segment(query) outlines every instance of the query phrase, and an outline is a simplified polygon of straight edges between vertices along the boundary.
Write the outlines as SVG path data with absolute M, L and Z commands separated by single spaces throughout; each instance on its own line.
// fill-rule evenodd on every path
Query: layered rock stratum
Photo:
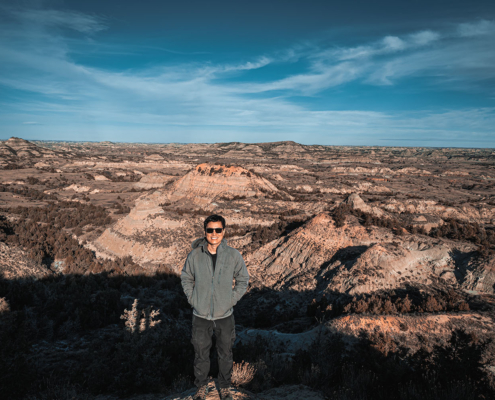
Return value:
M 282 239 L 270 242 L 249 256 L 248 261 L 257 284 L 264 285 L 281 290 L 311 290 L 332 291 L 351 294 L 370 293 L 381 290 L 392 290 L 407 284 L 431 285 L 435 282 L 471 290 L 478 290 L 485 293 L 493 293 L 495 274 L 492 258 L 480 263 L 474 256 L 476 246 L 442 239 L 434 239 L 426 236 L 405 234 L 398 236 L 388 228 L 365 227 L 350 217 L 343 227 L 337 227 L 334 219 L 327 213 L 320 213 L 303 226 Z
M 212 202 L 215 198 L 221 196 L 225 199 L 234 199 L 237 197 L 263 197 L 267 193 L 275 193 L 279 191 L 271 182 L 255 173 L 238 166 L 228 166 L 220 165 L 200 164 L 193 170 L 180 179 L 174 184 L 168 197 L 170 201 L 175 202 L 182 200 L 187 200 L 199 205 L 205 206 Z
M 263 199 L 268 195 L 290 196 L 281 192 L 266 179 L 241 167 L 201 164 L 165 189 L 146 194 L 137 199 L 134 207 L 129 214 L 107 229 L 94 243 L 93 248 L 101 254 L 112 257 L 130 255 L 140 262 L 157 265 L 164 264 L 178 271 L 182 266 L 192 241 L 201 234 L 201 217 L 184 218 L 177 214 L 168 215 L 164 208 L 165 203 L 172 207 L 171 211 L 179 209 L 180 214 L 186 209 L 193 213 L 201 207 L 215 212 L 218 207 L 214 200 L 224 202 L 239 198 Z M 229 224 L 244 225 L 266 225 L 267 222 L 254 217 L 229 210 Z
M 55 157 L 55 152 L 49 149 L 44 148 L 26 140 L 19 138 L 13 137 L 1 143 L 0 144 L 0 156 L 15 156 L 20 158 L 37 157 Z

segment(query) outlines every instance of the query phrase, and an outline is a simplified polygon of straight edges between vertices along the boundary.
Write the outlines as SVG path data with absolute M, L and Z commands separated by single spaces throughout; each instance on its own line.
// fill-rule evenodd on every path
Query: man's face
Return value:
M 206 227 L 206 231 L 205 233 L 207 241 L 210 245 L 219 245 L 221 242 L 224 236 L 225 231 L 224 229 L 219 233 L 216 232 L 215 229 L 222 229 L 222 224 L 219 220 L 215 222 L 209 222 Z M 211 233 L 208 233 L 208 229 L 210 229 L 211 228 L 215 230 Z

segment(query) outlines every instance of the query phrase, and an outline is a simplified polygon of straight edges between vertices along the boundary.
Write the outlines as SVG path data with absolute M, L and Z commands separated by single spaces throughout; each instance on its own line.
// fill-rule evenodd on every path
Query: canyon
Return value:
M 296 372 L 298 356 L 315 345 L 340 340 L 350 353 L 364 344 L 381 356 L 400 354 L 401 359 L 414 359 L 424 352 L 447 347 L 457 331 L 476 337 L 472 343 L 485 343 L 478 360 L 488 382 L 495 372 L 494 332 L 495 276 L 495 153 L 494 149 L 355 147 L 303 145 L 294 142 L 190 144 L 152 144 L 31 141 L 13 138 L 0 143 L 0 274 L 2 278 L 0 316 L 6 320 L 31 308 L 42 314 L 41 293 L 23 301 L 14 288 L 32 278 L 33 289 L 44 282 L 56 291 L 80 281 L 93 317 L 80 312 L 77 320 L 67 316 L 60 322 L 43 323 L 44 316 L 32 323 L 41 332 L 38 339 L 31 338 L 27 359 L 51 359 L 40 367 L 39 374 L 56 374 L 78 359 L 84 360 L 100 340 L 127 340 L 119 316 L 138 298 L 143 308 L 155 306 L 161 313 L 162 334 L 190 337 L 190 311 L 177 280 L 193 240 L 203 236 L 203 221 L 210 214 L 221 214 L 227 220 L 226 241 L 242 253 L 251 278 L 248 292 L 236 307 L 237 339 L 234 351 L 247 357 L 261 347 L 266 354 L 250 361 L 259 371 L 251 384 L 236 392 L 236 398 L 324 398 L 329 395 L 320 385 L 325 373 L 302 371 L 293 386 L 281 379 L 268 363 L 285 362 Z M 174 392 L 169 398 L 188 398 L 192 380 L 178 371 L 167 384 L 159 383 L 153 391 Z M 59 303 L 49 313 L 69 313 Z M 99 317 L 96 305 L 113 311 Z M 345 398 L 338 387 L 334 398 Z M 136 386 L 127 395 L 145 390 Z

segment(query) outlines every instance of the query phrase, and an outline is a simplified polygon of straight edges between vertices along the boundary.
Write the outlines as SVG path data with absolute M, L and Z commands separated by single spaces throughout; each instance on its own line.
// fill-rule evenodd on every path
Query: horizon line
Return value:
M 374 148 L 390 148 L 399 147 L 416 148 L 439 149 L 468 149 L 491 150 L 495 150 L 495 147 L 471 147 L 445 146 L 431 146 L 383 145 L 355 145 L 349 144 L 335 145 L 314 143 L 312 144 L 304 144 L 292 140 L 280 141 L 256 142 L 240 142 L 236 141 L 226 142 L 144 142 L 122 141 L 116 141 L 104 140 L 100 141 L 80 140 L 50 139 L 25 139 L 13 136 L 7 139 L 0 139 L 0 142 L 5 142 L 11 139 L 19 139 L 30 142 L 81 143 L 92 143 L 131 144 L 156 145 L 179 145 L 181 146 L 190 144 L 205 145 L 234 144 L 234 143 L 255 145 L 291 143 L 303 146 L 343 147 L 354 147 L 359 148 L 363 147 Z M 377 139 L 382 141 L 389 140 L 413 142 L 416 139 L 389 139 Z M 426 139 L 423 141 L 434 141 L 437 139 Z M 438 141 L 447 141 L 445 140 L 438 139 Z M 474 141 L 482 141 L 480 140 L 471 140 Z

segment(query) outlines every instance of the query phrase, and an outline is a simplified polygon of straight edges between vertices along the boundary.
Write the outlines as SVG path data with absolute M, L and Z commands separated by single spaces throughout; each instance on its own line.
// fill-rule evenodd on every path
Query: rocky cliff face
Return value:
M 413 199 L 400 201 L 393 198 L 380 205 L 381 208 L 389 212 L 397 213 L 426 214 L 437 216 L 443 219 L 447 219 L 451 218 L 465 221 L 489 223 L 495 220 L 495 207 L 483 205 L 477 208 L 470 205 L 454 206 L 445 206 L 433 200 L 425 200 Z
M 263 197 L 267 193 L 275 193 L 279 191 L 274 185 L 264 178 L 242 167 L 205 164 L 200 164 L 193 170 L 180 179 L 174 184 L 169 197 L 170 201 L 175 202 L 186 199 L 196 204 L 202 205 L 206 205 L 210 203 L 216 198 L 220 196 L 227 199 L 233 199 L 237 197 Z
M 338 227 L 328 211 L 317 215 L 302 227 L 253 251 L 246 251 L 245 257 L 253 277 L 253 284 L 278 289 L 332 291 L 341 293 L 354 294 L 396 289 L 405 285 L 447 285 L 483 293 L 493 293 L 495 276 L 493 259 L 481 260 L 475 256 L 476 246 L 469 243 L 399 232 L 374 226 L 364 227 L 350 215 L 343 227 Z M 166 189 L 141 196 L 130 213 L 104 232 L 94 244 L 96 250 L 110 256 L 131 256 L 140 263 L 157 265 L 163 264 L 179 271 L 188 252 L 191 241 L 202 234 L 201 227 L 204 216 L 187 217 L 166 213 L 161 205 L 166 202 L 181 208 L 181 204 L 209 207 L 213 213 L 215 208 L 209 205 L 216 199 L 242 197 L 262 196 L 280 192 L 270 182 L 242 168 L 202 164 Z M 344 200 L 350 207 L 383 218 L 393 218 L 400 214 L 367 204 L 356 193 Z M 267 222 L 254 219 L 248 213 L 236 214 L 235 210 L 222 208 L 221 212 L 232 222 L 246 227 Z M 412 225 L 435 226 L 442 222 L 431 221 L 431 214 L 408 214 Z M 429 211 L 413 202 L 401 204 L 416 206 L 412 211 L 421 212 Z M 249 236 L 237 243 L 244 245 L 249 243 Z
M 144 264 L 164 264 L 177 270 L 181 268 L 180 264 L 187 254 L 187 250 L 193 237 L 193 225 L 196 221 L 188 219 L 171 218 L 166 215 L 160 204 L 167 200 L 167 194 L 161 191 L 156 191 L 153 193 L 144 195 L 138 199 L 128 215 L 119 220 L 116 224 L 106 229 L 103 233 L 93 244 L 95 249 L 102 256 L 113 257 L 132 256 L 134 260 Z
M 134 184 L 134 187 L 138 189 L 143 189 L 147 190 L 157 188 L 162 188 L 167 184 L 175 179 L 175 177 L 168 175 L 161 174 L 156 172 L 151 173 L 146 175 L 141 178 L 138 182 Z
M 363 201 L 363 200 L 356 191 L 347 197 L 343 202 L 351 207 L 376 216 L 381 217 L 404 219 L 408 219 L 410 223 L 419 222 L 428 222 L 425 227 L 428 232 L 433 227 L 441 225 L 445 219 L 455 219 L 468 222 L 489 223 L 495 220 L 495 207 L 482 204 L 478 208 L 470 205 L 452 206 L 448 206 L 440 204 L 436 201 L 432 200 L 408 199 L 400 199 L 392 198 L 385 201 L 370 205 Z
M 193 210 L 202 207 L 214 213 L 216 205 L 210 205 L 216 198 L 225 201 L 229 199 L 259 197 L 260 202 L 265 195 L 280 193 L 278 189 L 266 179 L 241 167 L 232 167 L 201 164 L 170 186 L 142 196 L 137 200 L 130 213 L 105 230 L 92 246 L 101 255 L 110 257 L 131 255 L 135 260 L 148 265 L 166 265 L 177 271 L 181 269 L 186 256 L 190 249 L 190 243 L 197 237 L 202 235 L 202 225 L 206 214 L 194 214 Z M 232 207 L 222 208 L 222 213 L 230 223 L 245 226 L 266 224 L 266 221 L 258 221 L 251 216 L 238 214 Z M 146 181 L 152 185 L 155 179 L 162 181 L 162 177 L 153 175 Z M 170 204 L 170 212 L 164 213 L 163 204 Z M 192 214 L 183 215 L 183 210 L 191 210 Z
M 277 289 L 308 290 L 330 291 L 351 294 L 368 293 L 380 290 L 391 290 L 406 285 L 432 285 L 437 283 L 478 290 L 487 293 L 493 293 L 493 261 L 480 261 L 474 255 L 477 246 L 467 243 L 456 242 L 444 239 L 434 239 L 426 236 L 405 234 L 398 236 L 389 229 L 371 226 L 367 227 L 360 225 L 354 217 L 348 217 L 343 227 L 337 227 L 333 218 L 327 213 L 321 213 L 301 227 L 284 238 L 269 243 L 248 257 L 249 265 L 257 283 Z

